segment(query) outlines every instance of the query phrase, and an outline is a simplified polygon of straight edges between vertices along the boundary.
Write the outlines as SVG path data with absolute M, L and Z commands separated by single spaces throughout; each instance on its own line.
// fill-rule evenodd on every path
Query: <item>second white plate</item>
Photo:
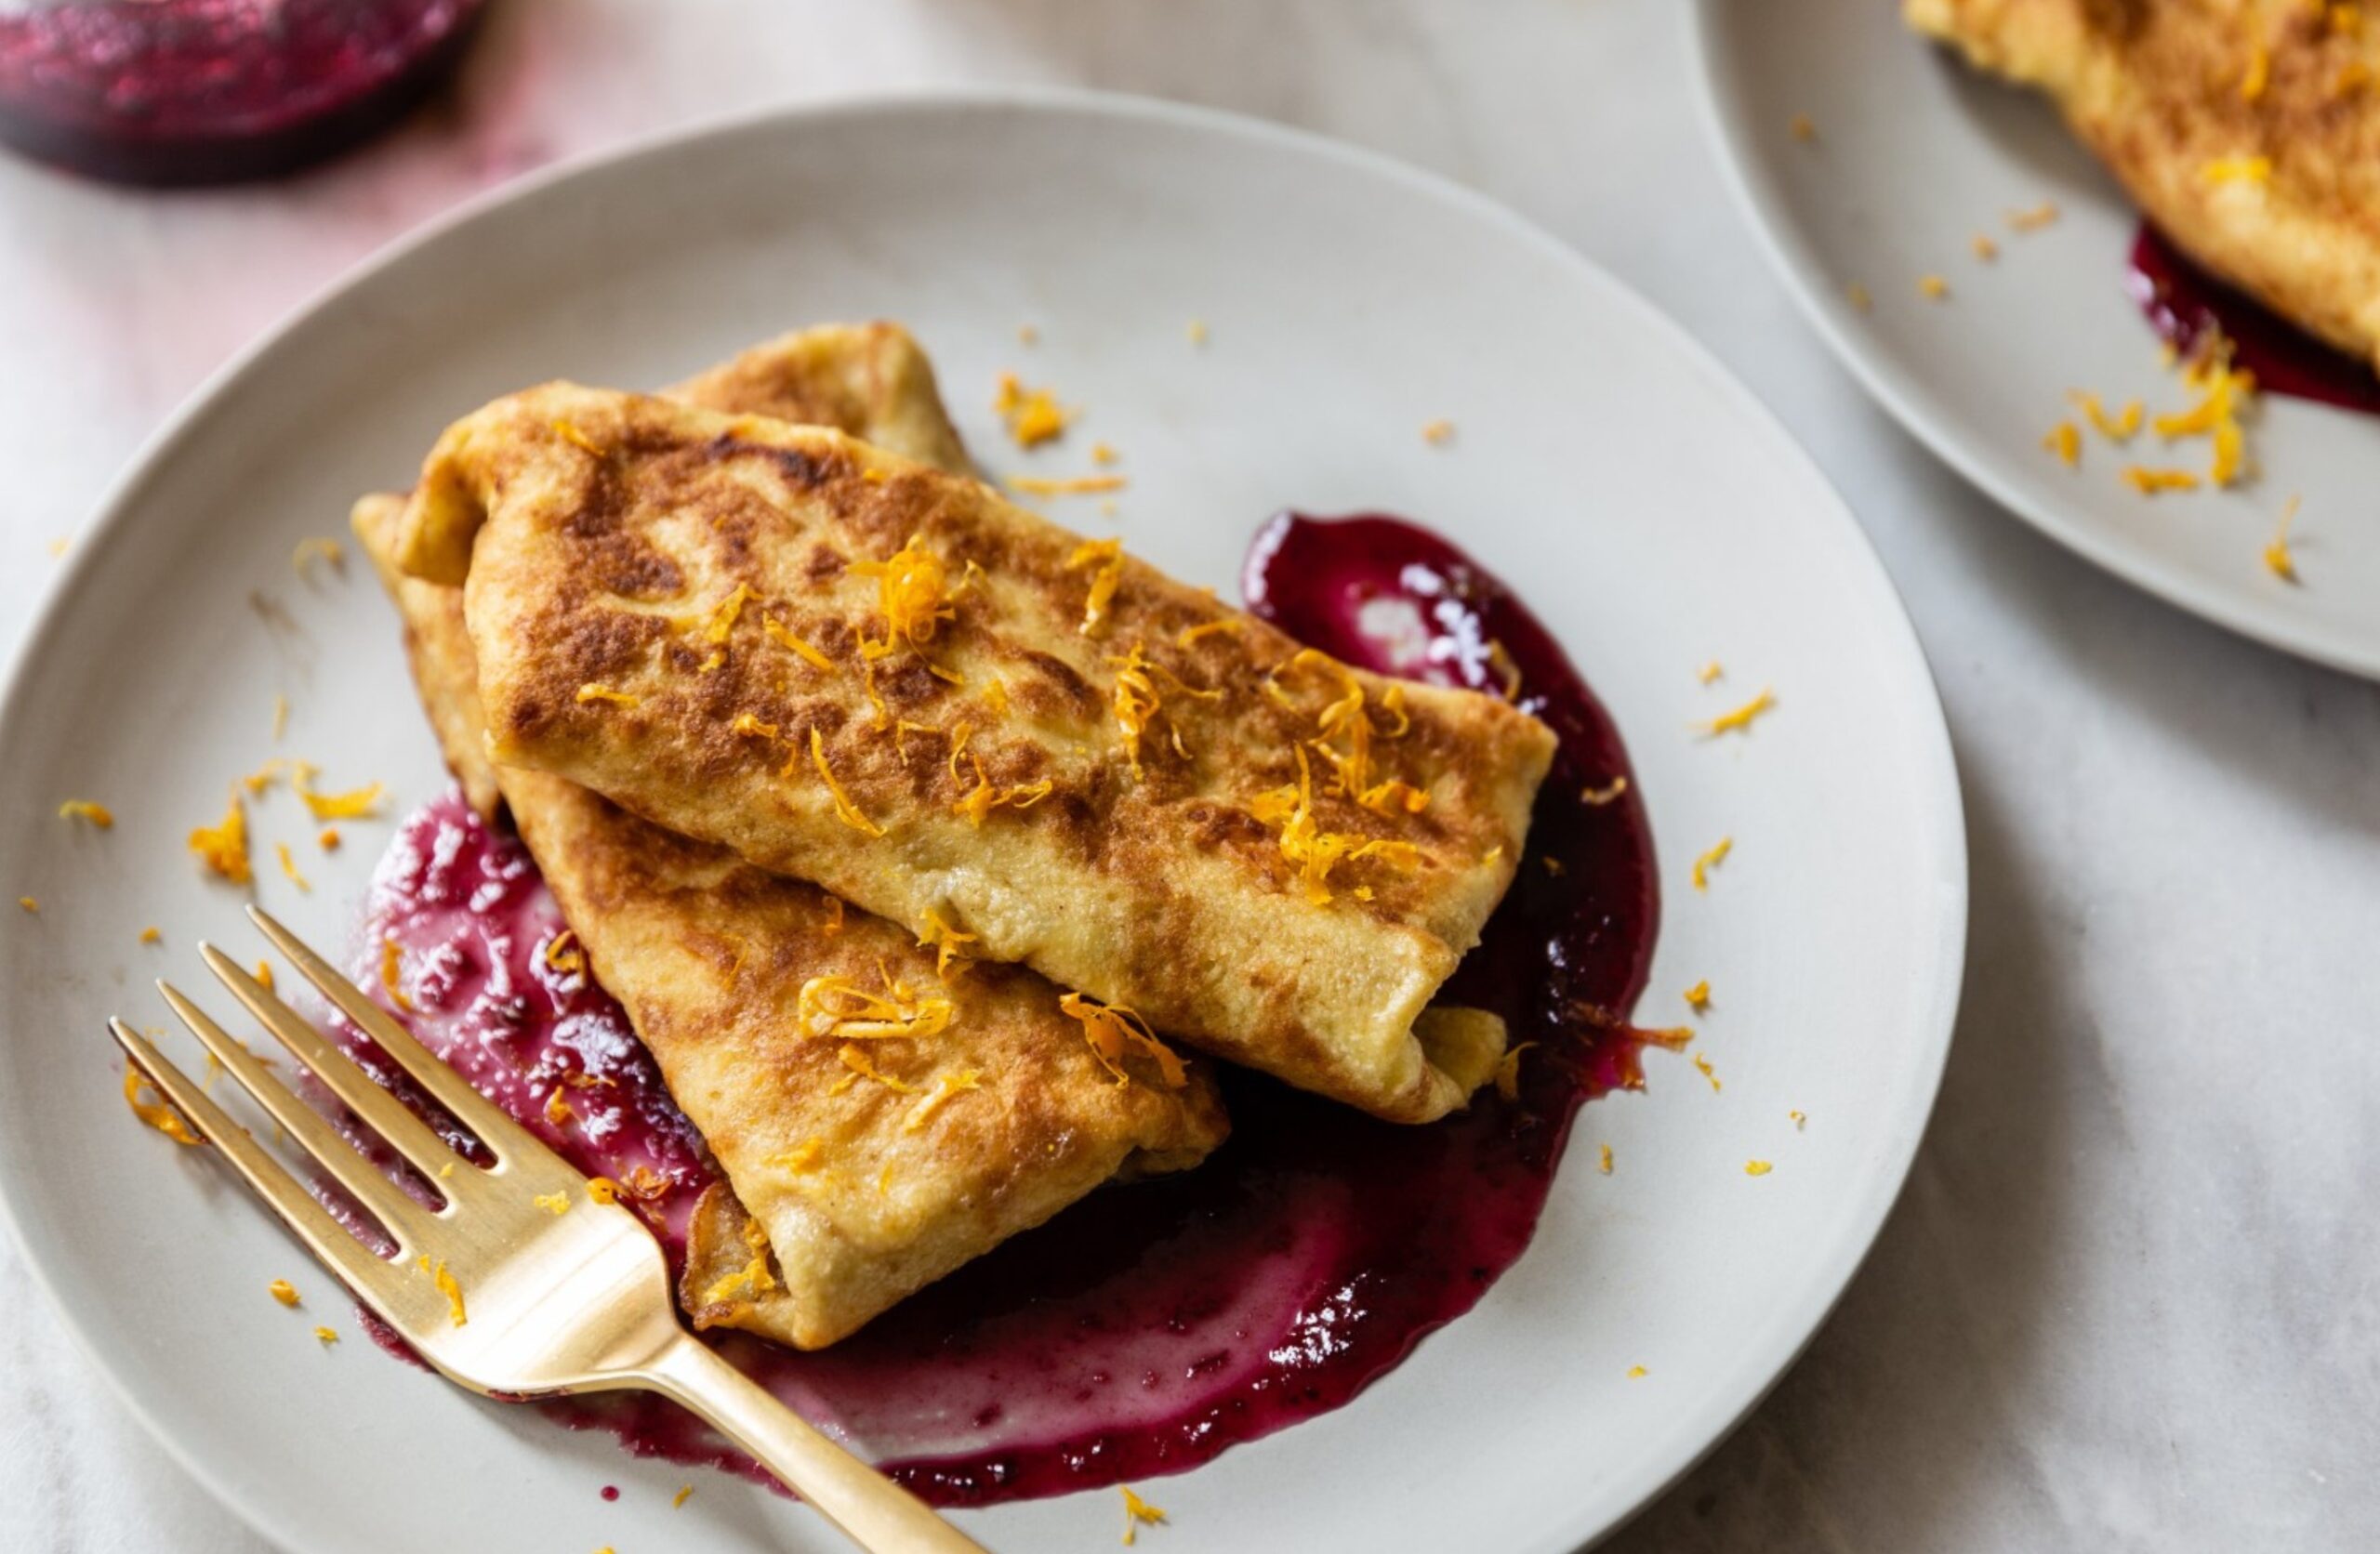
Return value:
M 2124 449 L 2087 436 L 2082 468 L 2068 470 L 2041 443 L 2052 424 L 2073 415 L 2069 389 L 2178 409 L 2184 395 L 2158 361 L 2159 342 L 2122 286 L 2137 216 L 2121 190 L 2071 138 L 2046 99 L 1985 79 L 1899 22 L 1892 0 L 1700 0 L 1693 13 L 1709 125 L 1743 204 L 1806 313 L 1840 357 L 1909 431 L 2014 513 L 2111 572 L 2184 609 L 2287 651 L 2371 678 L 2380 671 L 2380 534 L 2370 496 L 2380 477 L 2380 428 L 2367 416 L 2271 395 L 2251 437 L 2262 475 L 2235 490 L 2144 497 L 2118 479 L 2125 463 L 2204 466 L 2203 441 L 2162 450 L 2147 432 Z M 2291 495 L 2304 499 L 2293 537 L 2301 582 L 2294 586 L 2268 571 L 2260 558 Z M 2035 233 L 2011 231 L 2008 212 L 2056 204 L 2059 219 Z M 1924 274 L 1946 278 L 1950 297 L 1929 301 L 1918 290 Z M 1996 260 L 1977 259 L 1970 244 L 1978 232 L 1998 244 Z M 1857 284 L 1873 300 L 1864 311 L 1847 295 Z M 1803 140 L 1791 126 L 1805 115 L 1816 136 Z

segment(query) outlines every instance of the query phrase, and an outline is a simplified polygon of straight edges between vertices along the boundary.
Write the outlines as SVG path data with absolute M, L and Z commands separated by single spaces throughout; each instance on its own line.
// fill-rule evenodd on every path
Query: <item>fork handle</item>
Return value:
M 735 1442 L 858 1546 L 871 1554 L 985 1554 L 985 1550 L 913 1495 L 832 1441 L 702 1343 L 682 1333 L 639 1371 L 648 1387 L 695 1413 Z

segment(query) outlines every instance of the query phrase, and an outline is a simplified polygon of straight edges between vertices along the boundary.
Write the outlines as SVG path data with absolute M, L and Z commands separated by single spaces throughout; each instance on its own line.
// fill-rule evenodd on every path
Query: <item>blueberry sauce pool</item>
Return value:
M 2141 225 L 2127 261 L 2126 289 L 2161 336 L 2186 355 L 2213 329 L 2233 343 L 2235 362 L 2252 372 L 2262 389 L 2380 415 L 2380 378 L 2369 365 L 2314 338 L 2251 297 L 2201 270 L 2152 226 Z
M 1629 771 L 1617 733 L 1551 639 L 1508 591 L 1439 539 L 1392 519 L 1321 522 L 1285 515 L 1261 534 L 1246 579 L 1250 606 L 1307 641 L 1354 662 L 1439 683 L 1501 686 L 1506 664 L 1519 670 L 1521 701 L 1563 737 L 1518 878 L 1448 996 L 1503 1014 L 1515 1040 L 1539 1043 L 1521 1061 L 1516 1100 L 1486 1089 L 1468 1111 L 1423 1128 L 1384 1124 L 1240 1071 L 1222 1070 L 1234 1135 L 1207 1164 L 1183 1175 L 1106 1189 L 923 1291 L 828 1350 L 801 1354 L 737 1335 L 711 1335 L 721 1353 L 811 1418 L 838 1430 L 931 1502 L 964 1506 L 1082 1490 L 1174 1472 L 1345 1403 L 1435 1329 L 1470 1309 L 1529 1243 L 1577 1108 L 1609 1088 L 1636 1084 L 1636 1041 L 1621 1021 L 1642 988 L 1658 917 L 1649 835 L 1633 792 L 1596 806 L 1580 797 Z M 409 1025 L 483 1089 L 589 1172 L 644 1184 L 640 1208 L 680 1260 L 686 1206 L 715 1171 L 611 1000 L 570 967 L 561 917 L 517 839 L 483 823 L 451 792 L 407 821 L 375 879 L 362 958 L 367 982 L 378 981 L 384 942 L 398 943 Z M 567 1425 L 613 1429 L 638 1454 L 759 1471 L 674 1405 L 637 1394 L 545 1403 Z M 546 1114 L 557 1093 L 572 1115 Z

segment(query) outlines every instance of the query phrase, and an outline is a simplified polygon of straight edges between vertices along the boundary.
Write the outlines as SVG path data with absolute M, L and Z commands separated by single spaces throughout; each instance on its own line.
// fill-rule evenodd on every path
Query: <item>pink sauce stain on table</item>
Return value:
M 1581 797 L 1629 774 L 1619 735 L 1552 639 L 1511 593 L 1440 539 L 1393 519 L 1322 522 L 1285 514 L 1261 534 L 1245 580 L 1250 607 L 1304 640 L 1355 663 L 1412 678 L 1496 690 L 1516 667 L 1520 705 L 1552 723 L 1563 740 L 1515 884 L 1447 996 L 1501 1013 L 1524 1055 L 1514 1100 L 1485 1089 L 1467 1112 L 1423 1128 L 1384 1124 L 1239 1071 L 1223 1071 L 1234 1137 L 1198 1170 L 1102 1192 L 909 1299 L 837 1347 L 805 1355 L 738 1335 L 713 1336 L 719 1350 L 813 1421 L 835 1430 L 932 1502 L 962 1506 L 1063 1493 L 1179 1471 L 1344 1403 L 1479 1299 L 1529 1243 L 1578 1107 L 1611 1087 L 1636 1084 L 1638 1042 L 1623 1022 L 1643 984 L 1659 914 L 1648 829 L 1633 791 L 1597 805 Z M 386 942 L 398 945 L 404 1018 L 419 1038 L 583 1170 L 621 1181 L 678 1265 L 692 1201 L 716 1171 L 614 1002 L 554 946 L 566 928 L 522 846 L 449 793 L 406 821 L 374 878 L 359 960 L 362 981 L 377 984 Z M 567 1425 L 614 1430 L 638 1454 L 759 1471 L 693 1418 L 654 1398 L 621 1395 L 542 1404 Z M 383 1058 L 375 1075 L 406 1094 Z

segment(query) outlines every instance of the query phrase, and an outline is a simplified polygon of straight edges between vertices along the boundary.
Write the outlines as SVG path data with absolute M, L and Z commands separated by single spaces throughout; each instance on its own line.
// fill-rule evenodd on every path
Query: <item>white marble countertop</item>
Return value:
M 1974 889 L 1967 992 L 1946 1086 L 1910 1187 L 1835 1318 L 1753 1418 L 1611 1547 L 1638 1550 L 2368 1548 L 2380 1523 L 2380 690 L 2252 646 L 2135 594 L 2003 516 L 1899 433 L 1821 350 L 1753 253 L 1697 124 L 1676 0 L 517 0 L 501 7 L 455 103 L 334 167 L 265 190 L 165 196 L 111 191 L 0 158 L 0 650 L 13 648 L 56 570 L 50 546 L 78 530 L 105 483 L 175 404 L 236 349 L 377 246 L 479 189 L 541 164 L 738 106 L 950 82 L 1067 82 L 1180 98 L 1283 120 L 1368 145 L 1476 185 L 1549 227 L 1681 319 L 1779 412 L 1852 502 L 1905 594 L 1940 680 L 1965 786 Z M 173 1467 L 69 1343 L 8 1245 L 0 1249 L 0 1548 L 56 1554 L 258 1554 L 264 1547 Z

